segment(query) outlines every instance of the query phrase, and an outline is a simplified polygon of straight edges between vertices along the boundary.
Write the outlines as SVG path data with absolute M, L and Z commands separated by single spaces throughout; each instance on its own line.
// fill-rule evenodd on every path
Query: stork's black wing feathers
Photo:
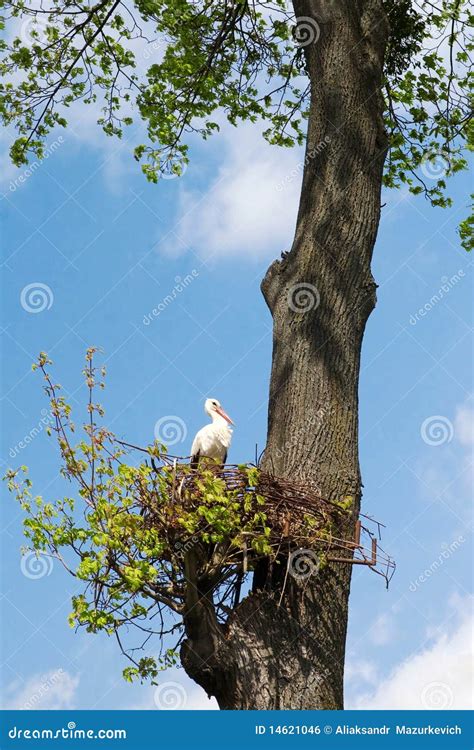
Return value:
M 192 469 L 196 469 L 198 466 L 200 456 L 200 452 L 198 451 L 197 453 L 192 456 L 191 457 L 190 465 Z

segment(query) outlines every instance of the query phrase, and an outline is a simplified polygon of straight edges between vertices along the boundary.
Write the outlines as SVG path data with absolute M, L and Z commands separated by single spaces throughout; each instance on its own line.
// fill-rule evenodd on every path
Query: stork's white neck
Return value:
M 228 427 L 229 426 L 227 420 L 224 419 L 221 415 L 214 411 L 212 411 L 210 415 L 213 423 L 220 426 L 224 426 Z

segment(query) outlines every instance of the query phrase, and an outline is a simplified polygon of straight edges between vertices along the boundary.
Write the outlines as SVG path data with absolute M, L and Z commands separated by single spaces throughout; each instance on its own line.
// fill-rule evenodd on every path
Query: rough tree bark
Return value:
M 320 28 L 319 40 L 303 49 L 312 90 L 302 191 L 294 243 L 288 256 L 270 266 L 261 287 L 274 321 L 273 356 L 270 390 L 268 441 L 262 467 L 278 475 L 298 477 L 317 483 L 323 496 L 334 501 L 351 495 L 354 511 L 345 531 L 349 538 L 360 507 L 361 483 L 358 456 L 358 383 L 361 345 L 366 321 L 375 304 L 375 283 L 369 269 L 379 221 L 382 172 L 387 145 L 383 124 L 382 69 L 388 25 L 381 0 L 294 0 L 295 16 L 313 18 Z M 343 707 L 343 673 L 351 565 L 333 563 L 303 582 L 289 576 L 279 603 L 285 562 L 270 572 L 263 566 L 254 575 L 254 590 L 234 611 L 225 630 L 217 624 L 205 581 L 196 581 L 186 621 L 187 641 L 183 644 L 182 657 L 186 672 L 226 709 L 339 709 Z

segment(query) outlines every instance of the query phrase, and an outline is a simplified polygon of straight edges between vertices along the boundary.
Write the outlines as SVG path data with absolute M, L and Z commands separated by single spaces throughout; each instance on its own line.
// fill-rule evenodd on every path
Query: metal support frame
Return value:
M 343 562 L 355 565 L 366 565 L 372 567 L 376 566 L 377 562 L 377 541 L 375 537 L 372 537 L 371 544 L 371 559 L 367 558 L 363 550 L 364 550 L 363 545 L 360 544 L 361 530 L 361 521 L 357 519 L 355 526 L 354 541 L 346 543 L 352 548 L 354 552 L 358 550 L 363 557 L 363 559 L 359 559 L 340 557 L 333 557 L 329 556 L 327 559 L 331 562 Z

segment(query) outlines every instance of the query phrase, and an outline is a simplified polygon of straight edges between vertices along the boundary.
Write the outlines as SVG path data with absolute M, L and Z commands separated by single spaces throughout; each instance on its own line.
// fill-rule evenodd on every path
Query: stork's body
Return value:
M 212 423 L 207 425 L 198 431 L 194 439 L 191 450 L 191 466 L 196 467 L 201 458 L 208 458 L 222 464 L 226 462 L 229 447 L 230 447 L 232 436 L 232 430 L 229 425 L 233 423 L 229 416 L 225 413 L 220 404 L 216 399 L 207 399 L 205 403 L 205 412 L 211 417 Z

